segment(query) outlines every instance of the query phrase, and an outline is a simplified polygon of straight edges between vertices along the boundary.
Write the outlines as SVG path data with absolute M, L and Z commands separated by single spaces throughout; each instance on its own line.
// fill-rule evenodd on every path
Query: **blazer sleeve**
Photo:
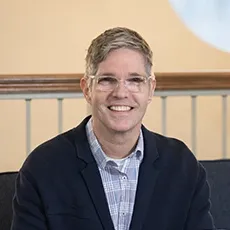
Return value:
M 21 171 L 20 171 L 16 180 L 16 188 L 15 195 L 13 199 L 13 217 L 12 221 L 11 230 L 48 230 L 48 226 L 47 225 L 44 211 L 40 197 L 38 192 L 36 189 L 35 182 L 32 182 L 32 177 L 27 176 Z
M 210 198 L 210 188 L 206 178 L 206 172 L 202 165 L 198 162 L 198 174 L 195 192 L 194 193 L 193 198 L 191 202 L 189 213 L 187 218 L 185 230 L 216 230 L 212 216 L 210 212 L 211 203 Z

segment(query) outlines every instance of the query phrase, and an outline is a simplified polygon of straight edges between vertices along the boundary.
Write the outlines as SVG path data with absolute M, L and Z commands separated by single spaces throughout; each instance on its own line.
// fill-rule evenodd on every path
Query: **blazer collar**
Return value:
M 74 140 L 77 150 L 80 150 L 80 151 L 77 151 L 77 156 L 81 159 L 87 163 L 89 163 L 95 161 L 95 160 L 90 149 L 85 128 L 87 123 L 91 117 L 91 115 L 85 118 L 74 130 Z M 141 126 L 144 140 L 144 155 L 145 161 L 147 161 L 154 162 L 159 156 L 158 150 L 156 144 L 156 134 L 150 131 L 143 125 Z M 83 151 L 82 152 L 81 150 L 85 150 Z

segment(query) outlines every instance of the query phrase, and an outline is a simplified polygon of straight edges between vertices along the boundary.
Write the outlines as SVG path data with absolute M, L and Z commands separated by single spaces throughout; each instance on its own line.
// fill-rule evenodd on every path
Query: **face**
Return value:
M 155 79 L 147 81 L 142 92 L 130 92 L 126 87 L 123 81 L 112 91 L 108 92 L 98 90 L 96 86 L 96 82 L 94 79 L 89 89 L 85 79 L 81 79 L 81 87 L 87 101 L 91 104 L 92 110 L 93 124 L 94 128 L 101 130 L 106 129 L 110 131 L 123 132 L 127 132 L 140 129 L 143 117 L 150 102 L 155 88 Z M 106 59 L 99 64 L 96 75 L 111 75 L 123 80 L 126 79 L 133 75 L 146 76 L 145 62 L 143 56 L 138 52 L 133 50 L 121 48 L 110 52 Z

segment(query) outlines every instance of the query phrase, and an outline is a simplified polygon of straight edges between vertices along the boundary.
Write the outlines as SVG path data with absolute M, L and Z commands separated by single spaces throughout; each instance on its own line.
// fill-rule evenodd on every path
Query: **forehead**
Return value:
M 135 73 L 144 74 L 145 72 L 145 60 L 142 54 L 139 52 L 135 50 L 124 48 L 119 48 L 121 49 L 117 49 L 110 52 L 104 61 L 103 61 L 98 65 L 98 69 L 97 73 L 100 74 L 110 73 L 113 74 L 120 74 Z

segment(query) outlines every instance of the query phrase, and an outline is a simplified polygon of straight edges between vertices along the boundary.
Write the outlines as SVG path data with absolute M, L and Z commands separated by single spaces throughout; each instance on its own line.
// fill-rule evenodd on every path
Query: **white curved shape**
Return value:
M 197 36 L 204 41 L 212 45 L 221 50 L 226 52 L 230 52 L 230 0 L 169 0 L 172 7 L 188 28 Z

